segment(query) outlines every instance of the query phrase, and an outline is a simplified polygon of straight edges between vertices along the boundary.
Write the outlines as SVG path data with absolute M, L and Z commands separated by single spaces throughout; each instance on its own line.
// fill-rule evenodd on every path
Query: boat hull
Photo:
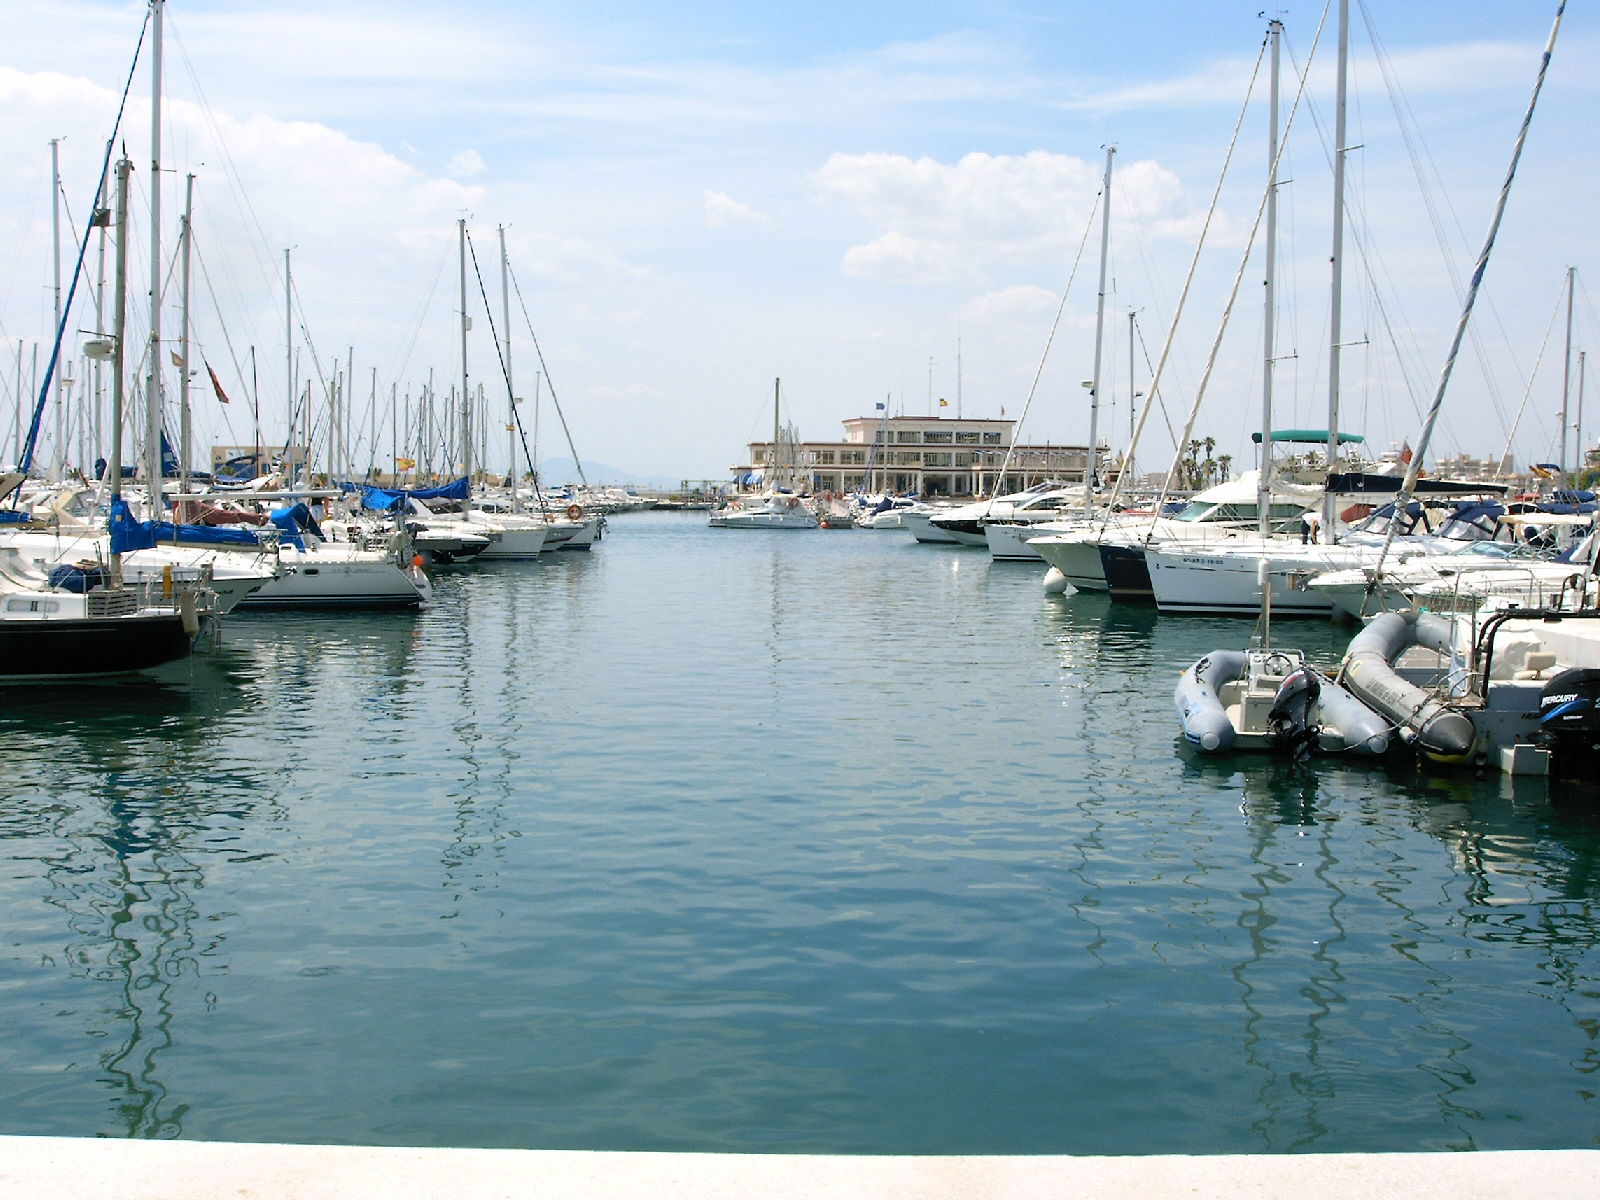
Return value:
M 1264 607 L 1258 560 L 1217 554 L 1151 547 L 1145 553 L 1155 605 L 1162 614 L 1224 615 L 1258 617 Z M 1330 617 L 1333 607 L 1328 596 L 1293 586 L 1288 573 L 1273 563 L 1268 572 L 1271 616 L 1275 619 L 1290 617 Z
M 193 643 L 181 614 L 163 612 L 112 618 L 58 619 L 34 621 L 0 621 L 0 681 L 11 682 L 113 676 L 143 672 L 189 656 Z
M 1107 592 L 1107 585 L 1097 541 L 1087 535 L 1083 537 L 1052 537 L 1034 543 L 1034 547 L 1044 561 L 1061 572 L 1069 584 L 1078 591 Z
M 1150 574 L 1142 545 L 1125 545 L 1104 542 L 1099 545 L 1099 553 L 1106 589 L 1114 599 L 1125 602 L 1150 605 L 1155 603 Z

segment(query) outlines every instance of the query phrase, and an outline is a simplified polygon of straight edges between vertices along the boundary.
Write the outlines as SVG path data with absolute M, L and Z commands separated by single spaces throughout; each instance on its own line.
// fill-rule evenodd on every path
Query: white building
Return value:
M 931 496 L 966 497 L 1019 490 L 1048 477 L 1073 482 L 1083 480 L 1089 456 L 1085 446 L 1024 444 L 1013 449 L 1002 480 L 999 476 L 1017 423 L 1012 419 L 941 418 L 934 415 L 846 418 L 843 441 L 797 443 L 798 461 L 812 492 L 895 492 Z M 732 468 L 736 487 L 760 488 L 773 454 L 772 442 L 753 442 L 748 445 L 749 462 Z

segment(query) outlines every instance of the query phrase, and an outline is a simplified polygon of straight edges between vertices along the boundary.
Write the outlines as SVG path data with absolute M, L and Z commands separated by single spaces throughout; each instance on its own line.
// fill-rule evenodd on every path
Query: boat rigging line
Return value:
M 92 230 L 98 227 L 106 182 L 117 137 L 151 20 L 150 10 L 147 9 L 111 133 L 108 138 L 91 211 L 95 218 L 89 222 L 84 231 L 66 300 L 63 304 L 47 367 L 30 423 L 29 431 L 19 463 L 19 468 L 25 475 L 31 472 L 44 409 L 59 361 L 61 348 L 77 288 L 81 278 Z M 14 491 L 12 500 L 14 508 L 20 501 Z M 119 231 L 119 240 L 125 232 Z
M 1507 205 L 1511 188 L 1548 70 L 1566 6 L 1566 0 L 1560 0 L 1528 103 L 1526 107 L 1490 224 L 1471 277 L 1471 281 L 1419 440 L 1394 503 L 1396 514 L 1403 512 L 1411 500 L 1437 420 L 1457 356 L 1463 342 Z M 1391 521 L 1374 570 L 1381 571 L 1400 521 Z
M 1131 458 L 1149 414 L 1160 394 L 1159 387 L 1176 339 L 1176 331 L 1197 274 L 1200 258 L 1220 203 L 1221 192 L 1228 176 L 1255 88 L 1258 83 L 1270 40 L 1270 34 L 1264 37 L 1224 160 L 1178 301 L 1173 313 L 1140 416 L 1127 452 Z M 1125 473 L 1120 473 L 1102 513 L 1101 533 L 1109 526 L 1113 508 L 1123 488 Z M 1169 471 L 1156 506 L 1158 512 L 1171 488 L 1179 462 L 1175 456 L 1173 467 Z M 1182 440 L 1177 443 L 1176 456 L 1181 456 L 1197 415 L 1197 405 L 1192 407 Z M 1287 143 L 1288 123 L 1274 158 L 1274 172 Z M 1321 36 L 1329 12 L 1326 5 L 1313 44 L 1313 51 Z M 1254 225 L 1259 226 L 1267 197 L 1264 189 Z M 1297 102 L 1305 87 L 1309 69 L 1301 78 Z
M 581 482 L 587 488 L 588 482 L 561 406 L 536 333 L 533 328 L 515 272 L 508 267 L 508 274 L 539 362 L 545 383 L 550 387 L 552 403 L 560 423 Z

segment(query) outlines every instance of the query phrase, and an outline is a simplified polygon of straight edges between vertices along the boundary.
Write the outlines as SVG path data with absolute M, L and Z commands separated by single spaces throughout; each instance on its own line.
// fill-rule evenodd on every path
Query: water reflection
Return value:
M 200 902 L 214 865 L 262 856 L 260 837 L 284 816 L 271 799 L 266 775 L 241 770 L 225 782 L 209 764 L 201 728 L 217 715 L 206 684 L 197 682 L 186 692 L 157 687 L 95 694 L 94 710 L 72 721 L 50 715 L 67 697 L 42 695 L 28 722 L 34 753 L 13 755 L 13 796 L 0 810 L 0 832 L 12 860 L 38 871 L 41 900 L 61 915 L 56 923 L 25 909 L 13 912 L 15 944 L 37 947 L 38 963 L 64 971 L 65 981 L 34 983 L 55 997 L 55 1020 L 85 1022 L 72 1039 L 97 1046 L 98 1082 L 109 1097 L 109 1116 L 95 1131 L 101 1135 L 168 1138 L 180 1136 L 189 1103 L 170 1094 L 162 1062 L 178 1043 L 183 1019 L 210 1004 L 211 979 L 223 970 L 232 914 L 207 910 Z M 77 773 L 83 760 L 100 765 L 92 780 Z M 8 709 L 7 722 L 18 721 L 17 709 Z

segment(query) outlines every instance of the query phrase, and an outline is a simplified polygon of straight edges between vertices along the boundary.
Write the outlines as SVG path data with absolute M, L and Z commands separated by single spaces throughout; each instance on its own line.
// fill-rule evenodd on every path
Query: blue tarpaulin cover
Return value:
M 433 499 L 467 500 L 470 496 L 470 486 L 468 478 L 464 476 L 448 484 L 426 489 L 384 489 L 368 486 L 362 488 L 364 509 L 380 511 L 389 511 L 410 497 L 422 501 Z

